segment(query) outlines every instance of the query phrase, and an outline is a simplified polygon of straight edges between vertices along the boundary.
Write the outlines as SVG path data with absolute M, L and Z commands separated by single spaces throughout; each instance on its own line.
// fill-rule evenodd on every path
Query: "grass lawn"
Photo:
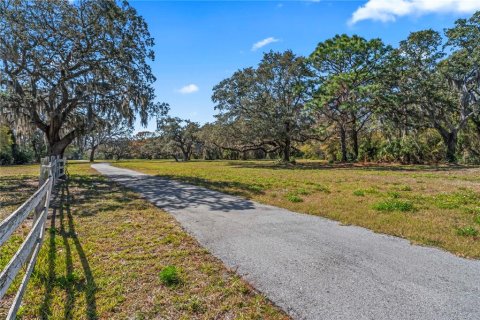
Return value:
M 51 206 L 56 217 L 47 221 L 48 229 L 45 241 L 28 287 L 20 313 L 21 319 L 284 319 L 288 317 L 201 247 L 194 239 L 184 232 L 176 221 L 169 215 L 143 200 L 139 196 L 108 181 L 90 168 L 88 163 L 75 163 L 68 166 L 70 181 L 58 187 L 59 191 Z M 38 165 L 15 167 L 0 167 L 0 214 L 7 215 L 34 192 L 37 186 Z M 23 226 L 9 242 L 0 248 L 0 269 L 4 267 L 28 231 L 28 226 Z M 7 305 L 14 291 L 10 291 L 0 305 L 0 319 L 7 313 Z M 16 279 L 17 286 L 21 276 Z
M 256 200 L 265 203 L 301 212 L 325 217 L 337 220 L 346 225 L 359 225 L 378 232 L 410 239 L 413 243 L 440 247 L 461 256 L 480 259 L 480 167 L 468 167 L 376 165 L 329 165 L 323 162 L 309 161 L 302 161 L 295 165 L 283 166 L 271 161 L 192 161 L 187 163 L 168 161 L 157 161 L 133 160 L 113 163 L 119 167 L 128 168 L 147 173 L 180 180 Z

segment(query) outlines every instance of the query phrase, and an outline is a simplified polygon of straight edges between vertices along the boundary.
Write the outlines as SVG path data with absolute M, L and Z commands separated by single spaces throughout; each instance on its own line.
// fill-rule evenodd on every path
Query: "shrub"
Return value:
M 7 165 L 12 164 L 13 160 L 11 153 L 2 151 L 0 151 L 0 165 Z
M 166 266 L 160 273 L 160 279 L 162 283 L 168 286 L 172 286 L 180 283 L 181 282 L 180 278 L 179 273 L 176 266 L 170 265 L 171 266 Z
M 13 153 L 13 158 L 14 164 L 21 165 L 21 164 L 25 164 L 31 162 L 33 159 L 33 155 L 27 151 L 25 150 L 17 150 L 17 151 Z

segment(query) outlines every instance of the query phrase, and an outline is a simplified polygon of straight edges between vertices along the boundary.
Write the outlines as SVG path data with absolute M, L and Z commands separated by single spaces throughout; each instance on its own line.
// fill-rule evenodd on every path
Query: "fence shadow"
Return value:
M 46 278 L 44 282 L 45 288 L 45 295 L 40 309 L 41 319 L 49 319 L 52 315 L 52 304 L 54 296 L 54 289 L 57 287 L 65 292 L 66 298 L 62 301 L 64 313 L 62 319 L 74 319 L 72 312 L 77 301 L 76 300 L 80 293 L 84 294 L 86 306 L 85 314 L 81 318 L 90 319 L 97 319 L 96 293 L 97 289 L 91 268 L 75 229 L 75 220 L 71 210 L 70 204 L 72 200 L 69 188 L 70 181 L 68 179 L 56 188 L 56 192 L 51 205 L 53 212 L 50 223 L 48 246 L 48 268 Z M 58 268 L 56 269 L 59 262 L 59 254 L 65 254 L 65 266 L 64 275 L 57 274 Z M 74 265 L 74 255 L 77 255 L 81 265 L 81 269 Z M 79 274 L 83 274 L 84 278 L 80 277 Z

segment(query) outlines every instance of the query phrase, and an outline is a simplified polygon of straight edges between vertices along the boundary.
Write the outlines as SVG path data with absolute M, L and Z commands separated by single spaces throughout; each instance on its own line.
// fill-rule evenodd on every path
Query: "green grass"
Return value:
M 415 209 L 412 203 L 410 202 L 399 200 L 394 197 L 395 198 L 385 200 L 378 203 L 373 206 L 375 210 L 382 211 L 398 211 L 405 212 L 412 211 Z
M 296 165 L 279 163 L 274 161 L 194 161 L 183 163 L 161 160 L 141 161 L 133 160 L 117 162 L 114 165 L 199 185 L 212 189 L 238 195 L 264 203 L 289 209 L 294 211 L 321 216 L 337 220 L 346 225 L 356 225 L 368 228 L 374 231 L 410 239 L 413 243 L 438 246 L 458 255 L 473 258 L 480 258 L 480 242 L 478 238 L 461 236 L 456 231 L 464 226 L 472 225 L 479 214 L 475 209 L 480 207 L 480 167 L 439 166 L 363 165 L 338 165 L 317 161 L 297 161 Z
M 51 203 L 56 218 L 48 220 L 48 231 L 20 311 L 20 319 L 213 319 L 217 318 L 246 319 L 289 319 L 286 315 L 221 263 L 184 231 L 172 217 L 144 200 L 138 195 L 120 187 L 99 175 L 86 164 L 69 164 L 70 182 L 59 186 L 59 196 Z M 26 181 L 35 181 L 38 166 L 25 166 L 25 170 L 15 167 L 0 167 L 1 199 L 8 202 L 20 202 L 26 199 L 36 187 L 35 183 L 27 190 L 26 186 L 19 193 L 16 187 Z M 0 268 L 6 264 L 20 244 L 28 229 L 28 225 L 20 229 L 10 242 L 0 248 Z M 8 305 L 22 275 L 16 278 L 14 286 L 0 303 L 0 319 L 5 317 Z M 31 172 L 30 176 L 15 176 L 20 172 Z M 181 280 L 177 285 L 166 285 L 175 282 L 176 277 Z M 165 266 L 175 266 L 174 270 Z M 15 205 L 8 205 L 11 210 Z
M 296 203 L 303 202 L 303 199 L 296 195 L 287 195 L 287 200 L 291 202 Z
M 474 219 L 474 222 L 480 225 L 480 214 L 478 215 L 476 215 Z
M 363 190 L 355 190 L 353 193 L 353 195 L 363 197 L 365 196 L 365 191 Z
M 457 234 L 461 236 L 467 236 L 474 237 L 478 236 L 479 233 L 478 230 L 471 226 L 467 226 L 467 227 L 460 228 L 457 230 Z

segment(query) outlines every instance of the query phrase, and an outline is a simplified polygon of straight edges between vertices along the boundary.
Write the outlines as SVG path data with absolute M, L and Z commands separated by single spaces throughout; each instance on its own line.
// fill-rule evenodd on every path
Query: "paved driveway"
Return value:
M 141 194 L 149 201 L 172 214 L 199 242 L 228 266 L 234 269 L 261 292 L 296 319 L 418 319 L 427 320 L 480 319 L 480 261 L 466 260 L 437 249 L 412 245 L 407 240 L 374 233 L 364 228 L 340 225 L 336 222 L 315 216 L 296 213 L 183 183 L 143 174 L 131 170 L 116 168 L 106 164 L 94 164 L 93 167 L 101 173 Z

